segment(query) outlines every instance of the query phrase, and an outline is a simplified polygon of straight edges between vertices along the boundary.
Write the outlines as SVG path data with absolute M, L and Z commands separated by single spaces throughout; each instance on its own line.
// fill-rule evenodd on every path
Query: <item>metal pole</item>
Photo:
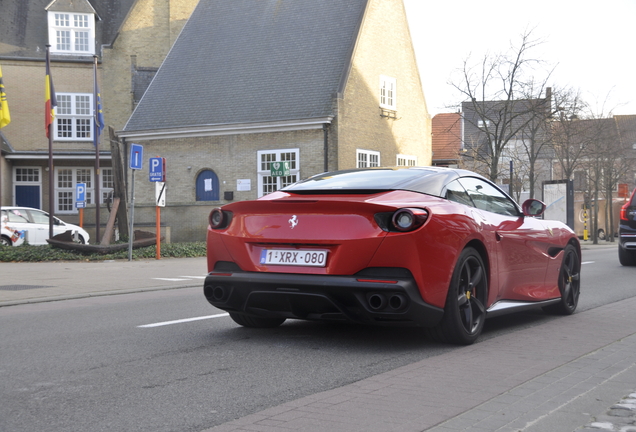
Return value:
M 100 214 L 101 208 L 100 204 L 101 200 L 100 181 L 100 171 L 99 138 L 99 125 L 96 121 L 98 116 L 98 96 L 96 92 L 97 86 L 97 56 L 94 56 L 94 112 L 93 132 L 95 152 L 95 173 L 94 177 L 95 185 L 95 192 L 96 214 L 95 218 L 96 224 L 96 241 L 101 243 L 100 234 Z
M 128 260 L 131 261 L 132 259 L 132 245 L 134 234 L 133 225 L 134 227 L 134 207 L 135 197 L 134 199 L 135 193 L 135 171 L 133 168 L 132 173 L 131 192 L 130 215 L 130 222 L 129 237 Z

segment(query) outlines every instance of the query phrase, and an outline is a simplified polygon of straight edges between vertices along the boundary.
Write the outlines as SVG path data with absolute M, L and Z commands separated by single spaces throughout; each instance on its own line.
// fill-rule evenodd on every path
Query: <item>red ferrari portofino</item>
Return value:
M 227 311 L 236 323 L 249 327 L 275 327 L 290 319 L 345 321 L 370 324 L 423 326 L 435 340 L 471 345 L 478 337 L 487 317 L 535 307 L 561 314 L 573 314 L 579 299 L 580 245 L 575 233 L 561 222 L 538 219 L 546 207 L 538 200 L 527 200 L 521 208 L 507 195 L 485 178 L 469 171 L 434 167 L 357 169 L 319 174 L 253 201 L 235 202 L 213 210 L 210 214 L 207 235 L 208 274 L 204 286 L 205 297 L 213 306 Z

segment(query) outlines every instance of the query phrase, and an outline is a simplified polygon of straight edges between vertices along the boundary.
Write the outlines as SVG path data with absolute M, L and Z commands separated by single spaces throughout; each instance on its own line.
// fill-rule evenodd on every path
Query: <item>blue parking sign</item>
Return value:
M 86 204 L 86 184 L 84 183 L 77 183 L 76 186 L 76 208 L 85 208 Z
M 165 182 L 166 170 L 166 163 L 165 158 L 159 157 L 154 158 L 150 158 L 149 162 L 150 166 L 149 171 L 149 180 L 152 182 Z
M 81 202 L 86 201 L 86 184 L 84 183 L 79 183 L 77 184 L 76 185 L 76 201 Z

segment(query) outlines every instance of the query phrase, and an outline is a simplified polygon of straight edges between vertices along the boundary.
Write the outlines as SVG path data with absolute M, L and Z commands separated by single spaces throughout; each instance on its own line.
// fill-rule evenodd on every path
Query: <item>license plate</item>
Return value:
M 266 249 L 261 252 L 260 260 L 260 264 L 273 265 L 310 266 L 319 267 L 323 267 L 326 265 L 327 251 L 307 250 L 295 250 L 273 249 Z

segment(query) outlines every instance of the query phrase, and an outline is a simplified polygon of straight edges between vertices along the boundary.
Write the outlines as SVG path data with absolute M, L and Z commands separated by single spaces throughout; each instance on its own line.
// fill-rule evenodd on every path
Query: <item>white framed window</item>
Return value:
M 478 127 L 481 128 L 486 128 L 490 127 L 491 122 L 489 121 L 491 120 L 478 120 Z
M 93 95 L 89 93 L 56 93 L 57 101 L 54 137 L 55 141 L 93 141 L 93 136 L 94 119 L 93 116 Z
M 397 95 L 396 90 L 396 80 L 395 78 L 383 75 L 380 75 L 380 87 L 379 91 L 380 99 L 380 107 L 385 109 L 392 110 L 397 110 L 396 98 Z
M 95 54 L 95 18 L 94 14 L 83 14 L 64 12 L 48 12 L 48 21 L 49 41 L 52 53 L 61 54 L 90 55 Z
M 114 176 L 112 168 L 100 168 L 100 173 L 101 173 L 100 177 L 101 183 L 100 192 L 102 196 L 101 203 L 105 203 L 108 201 L 109 197 L 114 189 Z
M 358 168 L 375 167 L 380 167 L 380 152 L 368 150 L 358 149 L 356 151 L 356 158 L 357 162 L 356 165 Z
M 396 157 L 396 165 L 399 166 L 417 166 L 417 157 L 415 156 L 406 155 L 398 154 Z
M 88 167 L 57 167 L 55 170 L 55 199 L 56 207 L 55 212 L 60 214 L 69 213 L 78 213 L 74 205 L 75 197 L 76 184 L 81 183 L 86 183 L 86 203 L 89 204 L 93 203 L 93 169 Z
M 265 150 L 257 152 L 258 198 L 276 191 L 284 187 L 294 183 L 299 180 L 299 148 L 294 149 Z M 290 172 L 290 176 L 271 176 L 271 169 L 270 164 L 273 162 L 289 162 Z
M 75 206 L 75 199 L 76 185 L 80 183 L 86 184 L 86 204 L 94 204 L 94 169 L 91 167 L 55 167 L 55 186 L 54 191 L 56 202 L 56 213 L 65 214 L 73 214 L 78 212 Z M 100 168 L 101 173 L 100 178 L 101 185 L 100 192 L 102 196 L 100 203 L 104 203 L 109 194 L 113 189 L 113 173 L 112 168 Z

